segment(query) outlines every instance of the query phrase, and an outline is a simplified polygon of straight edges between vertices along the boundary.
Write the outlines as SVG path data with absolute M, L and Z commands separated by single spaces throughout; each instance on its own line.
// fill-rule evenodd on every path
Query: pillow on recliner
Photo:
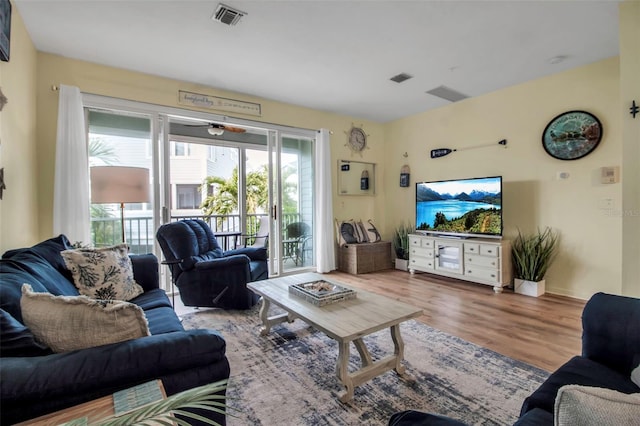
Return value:
M 577 385 L 565 385 L 558 390 L 554 407 L 554 426 L 581 426 L 585 425 L 614 426 L 637 424 L 638 419 L 640 419 L 640 393 L 626 394 L 610 389 Z

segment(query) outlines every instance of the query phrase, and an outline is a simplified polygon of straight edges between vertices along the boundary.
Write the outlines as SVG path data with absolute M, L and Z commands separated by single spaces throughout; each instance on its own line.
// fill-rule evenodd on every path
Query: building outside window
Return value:
M 198 209 L 202 201 L 201 197 L 200 188 L 200 184 L 176 184 L 177 204 L 176 209 Z

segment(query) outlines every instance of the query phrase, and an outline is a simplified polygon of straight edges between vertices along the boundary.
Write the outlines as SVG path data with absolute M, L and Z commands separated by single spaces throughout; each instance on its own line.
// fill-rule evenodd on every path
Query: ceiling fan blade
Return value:
M 246 129 L 242 128 L 224 125 L 221 126 L 225 129 L 223 130 L 236 133 L 245 133 L 246 131 Z

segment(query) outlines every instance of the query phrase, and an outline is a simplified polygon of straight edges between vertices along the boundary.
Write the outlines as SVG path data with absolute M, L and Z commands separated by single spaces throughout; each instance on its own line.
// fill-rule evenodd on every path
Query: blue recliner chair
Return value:
M 182 220 L 163 225 L 158 230 L 156 236 L 165 257 L 164 263 L 169 266 L 174 284 L 178 287 L 181 299 L 185 306 L 206 307 L 216 307 L 226 309 L 248 309 L 257 303 L 259 297 L 247 288 L 247 282 L 268 279 L 267 252 L 266 248 L 249 247 L 223 251 L 209 226 L 203 220 Z

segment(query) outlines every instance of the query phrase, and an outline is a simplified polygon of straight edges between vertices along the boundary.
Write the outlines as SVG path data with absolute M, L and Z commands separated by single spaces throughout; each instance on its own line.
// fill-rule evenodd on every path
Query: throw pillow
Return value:
M 378 242 L 382 240 L 380 233 L 378 231 L 372 222 L 370 218 L 368 221 L 368 225 L 366 225 L 366 229 L 368 234 L 368 240 L 371 242 Z
M 132 264 L 128 254 L 128 247 L 125 243 L 116 246 L 96 249 L 79 249 L 62 251 L 61 254 L 73 277 L 74 283 L 80 293 L 91 298 L 103 300 L 121 300 L 128 301 L 143 293 L 142 287 L 134 281 Z
M 357 222 L 355 222 L 355 225 L 356 235 L 358 243 L 368 243 L 369 239 L 366 227 L 365 226 L 361 220 Z
M 640 393 L 626 394 L 611 389 L 574 385 L 565 385 L 559 389 L 555 402 L 554 411 L 554 426 L 581 426 L 586 425 L 613 426 L 637 424 L 637 420 L 640 419 Z
M 24 322 L 36 338 L 57 353 L 109 344 L 142 337 L 150 335 L 148 323 L 143 311 L 139 306 L 123 301 L 107 301 L 91 299 L 85 296 L 54 296 L 49 293 L 34 293 L 30 285 L 24 284 L 22 288 L 21 306 Z
M 354 244 L 358 242 L 356 236 L 355 224 L 353 220 L 338 221 L 336 218 L 336 229 L 338 238 L 338 242 L 339 246 L 343 246 L 347 244 Z
M 636 367 L 632 370 L 631 375 L 631 379 L 633 383 L 640 387 L 640 353 L 639 353 L 634 356 L 634 360 L 633 364 Z

